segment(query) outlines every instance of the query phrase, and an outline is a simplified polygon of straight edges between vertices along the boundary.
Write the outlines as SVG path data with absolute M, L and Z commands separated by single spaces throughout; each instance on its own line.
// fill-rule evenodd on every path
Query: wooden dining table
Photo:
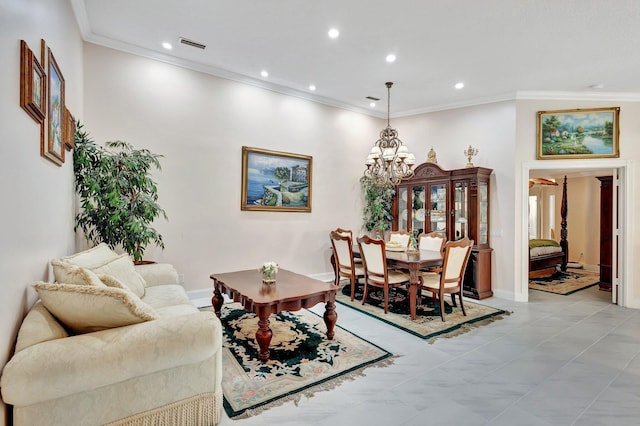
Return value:
M 404 269 L 409 271 L 410 278 L 409 297 L 409 301 L 410 315 L 412 320 L 416 320 L 416 313 L 418 289 L 420 285 L 419 280 L 419 272 L 421 269 L 442 266 L 443 260 L 443 256 L 440 251 L 424 250 L 418 250 L 417 252 L 397 251 L 386 250 L 386 255 L 387 265 L 396 269 Z M 354 244 L 353 249 L 353 256 L 360 257 L 359 247 Z

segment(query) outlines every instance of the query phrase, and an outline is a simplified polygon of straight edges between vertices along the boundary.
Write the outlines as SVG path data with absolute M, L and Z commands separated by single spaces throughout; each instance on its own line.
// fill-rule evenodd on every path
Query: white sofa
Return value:
M 29 311 L 20 328 L 14 354 L 3 369 L 0 388 L 4 402 L 13 405 L 13 425 L 213 425 L 219 422 L 223 398 L 221 386 L 222 370 L 221 357 L 222 335 L 220 322 L 213 312 L 201 312 L 191 304 L 173 267 L 167 264 L 134 265 L 102 245 L 76 255 L 52 261 L 56 282 L 33 284 L 41 298 Z

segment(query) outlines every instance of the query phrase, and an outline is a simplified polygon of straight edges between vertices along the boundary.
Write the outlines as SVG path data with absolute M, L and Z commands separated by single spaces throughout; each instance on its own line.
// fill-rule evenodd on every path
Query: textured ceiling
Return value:
M 507 99 L 545 96 L 597 98 L 617 97 L 639 99 L 640 87 L 640 0 L 395 0 L 328 0 L 315 2 L 298 0 L 108 0 L 71 0 L 85 41 L 153 58 L 269 89 L 377 116 L 386 116 L 387 104 L 385 81 L 395 82 L 391 92 L 391 116 L 399 116 Z M 205 44 L 207 49 L 202 50 L 179 44 L 179 36 Z M 326 35 L 331 26 L 340 29 L 340 36 L 334 40 Z M 381 98 L 375 108 L 370 108 L 367 96 Z M 391 52 L 397 56 L 395 63 L 386 63 L 385 58 Z M 173 44 L 173 50 L 167 51 L 160 46 L 165 40 Z M 455 91 L 453 87 L 459 80 L 465 83 L 465 89 Z M 269 78 L 259 76 L 262 69 L 268 70 Z M 314 93 L 308 89 L 309 83 L 318 87 Z M 592 85 L 603 85 L 602 89 L 591 89 Z

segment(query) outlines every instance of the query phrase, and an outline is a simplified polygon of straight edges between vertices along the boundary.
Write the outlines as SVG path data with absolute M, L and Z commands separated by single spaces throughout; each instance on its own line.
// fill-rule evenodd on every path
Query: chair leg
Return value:
M 383 288 L 384 300 L 384 313 L 387 314 L 388 310 L 389 293 L 389 289 L 388 286 L 384 286 Z
M 462 289 L 461 289 L 459 294 L 458 295 L 460 302 L 460 303 L 462 310 L 464 316 L 466 316 L 466 314 L 463 302 L 462 295 Z
M 458 307 L 457 306 L 455 298 L 456 293 L 451 293 L 452 306 L 454 307 Z
M 354 301 L 355 289 L 355 285 L 357 280 L 354 280 L 352 277 L 351 282 L 351 301 Z
M 369 286 L 365 279 L 364 288 L 363 297 L 362 301 L 362 305 L 365 305 L 366 300 L 368 296 Z
M 445 322 L 445 318 L 444 299 L 444 294 L 442 290 L 442 288 L 439 293 L 440 304 L 441 316 L 442 321 Z

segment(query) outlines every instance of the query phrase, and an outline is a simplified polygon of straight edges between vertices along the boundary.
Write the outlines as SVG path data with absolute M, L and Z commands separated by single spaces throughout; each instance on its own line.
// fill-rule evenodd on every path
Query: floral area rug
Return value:
M 258 318 L 253 312 L 242 309 L 239 303 L 229 303 L 222 306 L 221 320 L 223 327 L 223 379 L 224 407 L 229 417 L 249 417 L 275 405 L 291 400 L 298 402 L 302 395 L 310 397 L 317 391 L 332 389 L 344 380 L 352 380 L 367 367 L 389 365 L 393 362 L 391 353 L 351 333 L 336 325 L 334 340 L 326 340 L 326 327 L 321 317 L 305 309 L 295 312 L 285 312 L 270 316 L 270 327 L 273 333 L 270 349 L 270 360 L 265 363 L 258 360 L 258 346 L 255 340 Z
M 431 306 L 431 297 L 423 297 L 423 304 L 417 308 L 415 321 L 410 318 L 408 296 L 404 289 L 391 290 L 388 314 L 383 313 L 383 291 L 371 287 L 366 304 L 362 306 L 363 285 L 359 284 L 356 289 L 354 302 L 350 301 L 350 286 L 347 282 L 338 293 L 336 301 L 424 339 L 434 340 L 440 337 L 451 337 L 465 332 L 472 328 L 488 324 L 509 314 L 508 312 L 484 305 L 463 300 L 467 316 L 463 315 L 459 302 L 455 308 L 451 305 L 449 296 L 445 296 L 445 322 L 441 321 L 439 302 Z
M 567 272 L 556 271 L 551 277 L 545 278 L 537 278 L 529 280 L 529 288 L 531 289 L 563 295 L 569 295 L 576 292 L 593 286 L 599 284 L 599 273 L 573 269 L 567 269 Z

